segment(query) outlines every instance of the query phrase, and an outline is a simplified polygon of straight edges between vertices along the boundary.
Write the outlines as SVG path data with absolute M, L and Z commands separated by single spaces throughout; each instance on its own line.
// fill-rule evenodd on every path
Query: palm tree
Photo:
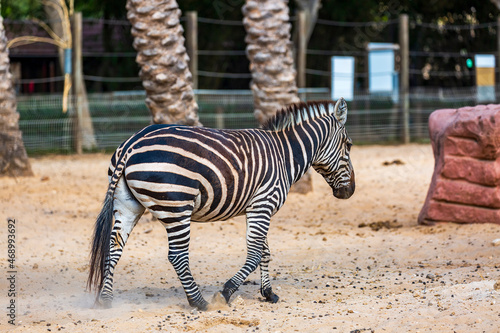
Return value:
M 197 112 L 198 106 L 195 100 L 192 85 L 192 76 L 188 67 L 188 57 L 184 44 L 183 29 L 180 23 L 181 12 L 175 0 L 127 0 L 128 18 L 132 25 L 133 44 L 138 53 L 136 60 L 141 67 L 140 76 L 147 94 L 146 103 L 153 117 L 153 123 L 171 123 L 191 125 L 200 125 Z
M 33 174 L 25 149 L 22 137 L 22 133 L 19 129 L 19 115 L 16 110 L 16 97 L 12 82 L 12 76 L 9 70 L 10 64 L 7 46 L 7 41 L 3 24 L 3 19 L 0 15 L 0 176 L 10 176 L 14 177 L 21 176 L 32 176 Z
M 296 83 L 296 73 L 292 53 L 292 43 L 290 37 L 291 25 L 289 21 L 288 0 L 247 0 L 242 9 L 244 17 L 243 22 L 247 34 L 246 38 L 247 46 L 246 51 L 250 64 L 252 79 L 250 85 L 253 92 L 254 102 L 254 114 L 258 122 L 262 124 L 275 115 L 277 111 L 290 104 L 299 102 L 298 91 Z M 311 172 L 307 172 L 301 180 L 292 187 L 292 191 L 306 193 L 312 190 Z
M 294 67 L 290 37 L 291 25 L 289 21 L 288 0 L 247 0 L 242 10 L 244 17 L 243 22 L 247 34 L 246 38 L 247 46 L 246 51 L 250 64 L 250 68 L 252 75 L 252 80 L 250 84 L 254 96 L 255 118 L 262 124 L 284 106 L 293 103 L 299 102 L 296 80 L 296 71 Z

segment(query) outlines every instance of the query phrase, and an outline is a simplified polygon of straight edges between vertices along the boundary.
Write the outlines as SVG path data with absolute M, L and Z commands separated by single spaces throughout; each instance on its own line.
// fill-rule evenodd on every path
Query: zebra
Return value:
M 347 104 L 342 97 L 337 102 L 325 101 L 294 104 L 280 111 L 260 129 L 225 130 L 177 125 L 151 125 L 138 132 L 122 144 L 113 155 L 108 171 L 109 183 L 102 209 L 96 220 L 91 248 L 90 269 L 87 284 L 89 290 L 96 289 L 96 307 L 110 308 L 112 303 L 114 271 L 130 233 L 146 208 L 162 223 L 168 233 L 168 260 L 173 266 L 183 287 L 190 305 L 201 310 L 207 310 L 209 304 L 203 297 L 191 273 L 189 263 L 190 223 L 219 221 L 246 214 L 247 232 L 246 236 L 247 250 L 246 261 L 239 271 L 225 283 L 219 297 L 229 303 L 230 297 L 253 271 L 260 265 L 261 279 L 260 292 L 267 302 L 275 303 L 280 299 L 272 290 L 269 274 L 270 251 L 267 240 L 270 219 L 283 205 L 291 186 L 312 166 L 329 184 L 335 197 L 347 200 L 355 191 L 355 175 L 350 159 L 351 140 L 346 132 Z

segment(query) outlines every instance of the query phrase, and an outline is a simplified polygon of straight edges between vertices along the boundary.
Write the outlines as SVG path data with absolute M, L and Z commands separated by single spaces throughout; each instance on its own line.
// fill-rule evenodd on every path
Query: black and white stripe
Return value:
M 167 231 L 169 248 L 168 258 L 175 269 L 183 286 L 190 304 L 204 310 L 208 304 L 203 298 L 189 269 L 189 259 L 190 223 L 224 220 L 238 215 L 247 214 L 247 256 L 245 264 L 224 286 L 222 294 L 227 301 L 252 271 L 261 265 L 261 293 L 268 301 L 275 302 L 279 299 L 272 291 L 269 279 L 268 266 L 270 258 L 267 236 L 271 218 L 284 203 L 290 188 L 311 166 L 325 178 L 337 198 L 349 198 L 354 191 L 354 174 L 349 155 L 351 143 L 344 126 L 347 114 L 347 105 L 342 98 L 335 105 L 330 102 L 310 102 L 291 106 L 281 111 L 261 129 L 235 130 L 223 130 L 173 125 L 152 125 L 137 133 L 119 147 L 113 156 L 109 170 L 110 183 L 103 209 L 96 222 L 90 265 L 89 286 L 94 285 L 99 290 L 98 303 L 108 307 L 112 301 L 113 273 L 131 231 L 146 208 L 163 224 Z

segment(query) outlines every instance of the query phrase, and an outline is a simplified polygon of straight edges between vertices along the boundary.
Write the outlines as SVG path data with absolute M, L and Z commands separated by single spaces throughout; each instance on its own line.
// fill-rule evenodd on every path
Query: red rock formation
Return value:
M 458 109 L 448 109 L 438 110 L 432 113 L 429 119 L 429 129 L 435 160 L 434 172 L 425 203 L 418 217 L 419 224 L 433 224 L 437 222 L 480 223 L 500 223 L 500 105 L 479 105 L 475 107 L 466 107 Z

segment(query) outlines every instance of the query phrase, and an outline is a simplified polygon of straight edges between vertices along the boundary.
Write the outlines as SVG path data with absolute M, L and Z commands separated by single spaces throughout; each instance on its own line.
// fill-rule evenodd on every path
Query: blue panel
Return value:
M 71 74 L 72 72 L 72 50 L 71 48 L 68 48 L 64 49 L 64 70 L 65 74 Z

